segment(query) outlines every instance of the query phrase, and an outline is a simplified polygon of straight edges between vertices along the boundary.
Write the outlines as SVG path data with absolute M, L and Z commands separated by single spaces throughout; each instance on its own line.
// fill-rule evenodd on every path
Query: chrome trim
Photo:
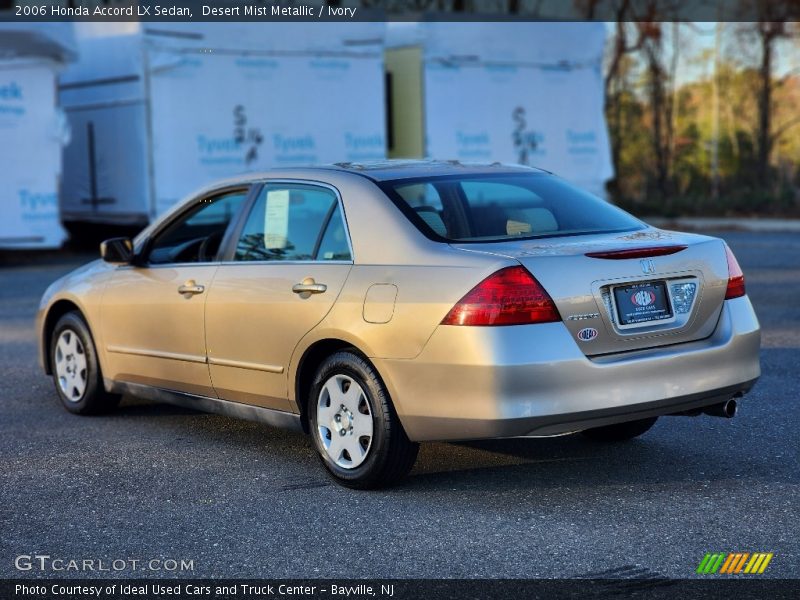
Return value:
M 353 265 L 353 261 L 334 260 L 326 261 L 304 260 L 281 261 L 277 260 L 260 260 L 258 261 L 227 261 L 205 262 L 168 263 L 149 265 L 120 265 L 115 268 L 122 270 L 125 269 L 156 269 L 186 267 L 232 266 L 233 265 L 247 266 L 262 265 L 289 265 L 304 264 L 325 265 L 329 264 L 344 265 Z
M 283 261 L 277 260 L 255 260 L 253 261 L 222 261 L 217 265 L 222 266 L 251 266 L 255 265 L 268 266 L 291 265 L 304 264 L 325 265 L 329 264 L 344 265 L 352 265 L 353 261 L 332 260 L 328 261 L 302 260 Z
M 587 313 L 583 314 L 571 315 L 567 316 L 567 321 L 578 321 L 594 319 L 600 317 L 600 313 L 594 312 L 596 313 Z
M 606 309 L 606 314 L 615 334 L 621 339 L 630 338 L 634 336 L 678 333 L 684 330 L 693 322 L 703 294 L 705 280 L 701 272 L 692 270 L 686 271 L 659 273 L 648 278 L 642 276 L 624 277 L 608 280 L 601 280 L 592 282 L 592 292 L 598 305 L 602 305 Z M 632 284 L 664 281 L 666 285 L 670 306 L 674 304 L 672 295 L 671 284 L 693 282 L 698 286 L 691 306 L 688 312 L 679 315 L 673 311 L 673 317 L 664 320 L 622 325 L 618 322 L 616 302 L 612 292 L 613 288 Z
M 610 285 L 607 287 L 612 308 L 613 315 L 615 316 L 615 326 L 622 334 L 629 330 L 639 330 L 657 327 L 661 329 L 666 329 L 665 325 L 678 323 L 678 316 L 674 309 L 669 279 L 664 278 L 662 279 L 654 279 L 638 282 L 638 284 L 646 284 L 663 283 L 665 288 L 670 309 L 672 316 L 666 319 L 650 320 L 642 322 L 623 324 L 616 318 L 619 314 L 619 309 L 614 292 L 615 288 L 636 285 L 635 283 L 625 283 L 617 285 Z M 675 329 L 683 327 L 688 320 L 688 316 L 681 321 L 684 321 L 669 329 Z
M 674 316 L 668 319 L 623 325 L 617 321 L 618 310 L 616 299 L 613 293 L 614 287 L 623 287 L 632 283 L 626 283 L 604 286 L 610 303 L 611 320 L 621 335 L 638 332 L 644 329 L 672 331 L 684 329 L 693 318 L 695 309 L 698 303 L 703 281 L 699 274 L 681 277 L 675 277 L 665 276 L 661 278 L 640 281 L 641 283 L 664 282 L 670 306 Z M 684 313 L 676 313 L 674 305 L 672 285 L 680 283 L 695 283 L 697 287 L 688 312 Z M 665 325 L 672 325 L 670 328 Z
M 156 402 L 162 402 L 195 410 L 258 422 L 285 429 L 302 431 L 302 422 L 299 414 L 214 398 L 176 391 L 140 384 L 105 380 L 104 383 L 107 390 L 112 393 L 131 395 Z
M 208 363 L 212 365 L 237 368 L 262 371 L 279 374 L 284 372 L 284 367 L 281 366 L 255 363 L 208 357 Z
M 112 353 L 132 355 L 189 362 L 205 364 L 207 360 L 205 356 L 201 356 L 142 349 L 132 348 L 114 345 L 106 345 L 106 351 Z
M 188 262 L 186 263 L 166 263 L 150 265 L 125 264 L 121 264 L 116 267 L 119 270 L 128 270 L 132 269 L 139 270 L 145 270 L 169 268 L 172 269 L 179 267 L 204 267 L 219 266 L 220 262 Z
M 656 272 L 655 261 L 651 258 L 640 259 L 640 263 L 643 274 L 648 275 L 655 274 Z

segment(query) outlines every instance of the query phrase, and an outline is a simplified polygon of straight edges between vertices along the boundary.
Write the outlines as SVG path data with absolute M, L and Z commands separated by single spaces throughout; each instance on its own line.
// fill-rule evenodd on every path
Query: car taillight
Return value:
M 487 277 L 462 298 L 450 311 L 441 323 L 445 325 L 490 326 L 515 325 L 554 322 L 562 320 L 550 296 L 533 276 L 521 265 L 502 269 Z
M 620 260 L 638 258 L 645 258 L 670 255 L 680 252 L 687 249 L 688 245 L 672 245 L 668 246 L 662 246 L 615 250 L 589 252 L 584 255 L 591 258 L 609 259 Z
M 726 252 L 729 277 L 725 299 L 731 299 L 740 297 L 746 295 L 744 275 L 742 270 L 730 248 L 726 244 L 725 248 Z

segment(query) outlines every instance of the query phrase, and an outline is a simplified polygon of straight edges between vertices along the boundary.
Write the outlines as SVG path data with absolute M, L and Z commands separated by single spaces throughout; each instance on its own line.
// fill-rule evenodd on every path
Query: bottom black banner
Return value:
M 800 598 L 800 580 L 711 578 L 682 580 L 646 578 L 634 579 L 456 580 L 184 580 L 172 579 L 150 580 L 135 579 L 121 580 L 88 579 L 76 580 L 36 579 L 0 581 L 0 597 L 4 600 L 128 600 L 133 598 L 144 600 L 168 599 L 177 600 L 288 600 L 292 599 L 361 600 L 400 600 L 413 599 L 436 600 L 481 600 L 519 598 L 555 599 L 560 598 L 715 598 L 728 599 Z

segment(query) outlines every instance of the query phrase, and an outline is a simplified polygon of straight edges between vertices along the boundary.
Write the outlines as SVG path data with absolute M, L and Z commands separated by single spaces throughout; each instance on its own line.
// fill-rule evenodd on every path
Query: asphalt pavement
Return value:
M 774 552 L 766 577 L 800 578 L 800 453 L 798 449 L 800 373 L 800 234 L 726 232 L 719 234 L 728 240 L 746 273 L 748 290 L 763 326 L 762 377 L 734 419 L 673 417 L 661 419 L 648 434 L 627 444 L 604 447 L 575 436 L 546 439 L 423 445 L 416 467 L 404 485 L 369 493 L 343 489 L 328 481 L 306 437 L 256 424 L 126 398 L 117 413 L 100 417 L 74 417 L 59 407 L 52 382 L 40 372 L 36 359 L 33 319 L 40 295 L 51 281 L 77 264 L 71 257 L 0 268 L 0 482 L 0 577 L 57 576 L 80 577 L 107 576 L 110 572 L 17 570 L 18 555 L 49 555 L 53 559 L 94 561 L 94 567 L 128 561 L 120 576 L 400 578 L 643 576 L 691 577 L 706 552 Z M 174 570 L 171 561 L 191 561 L 192 570 Z M 132 571 L 130 560 L 143 561 Z

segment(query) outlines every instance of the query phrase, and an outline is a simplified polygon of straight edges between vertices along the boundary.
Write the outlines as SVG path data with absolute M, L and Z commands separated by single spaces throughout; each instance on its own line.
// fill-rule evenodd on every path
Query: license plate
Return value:
M 665 282 L 659 281 L 614 287 L 613 292 L 620 325 L 635 325 L 671 319 L 673 315 L 670 305 Z

